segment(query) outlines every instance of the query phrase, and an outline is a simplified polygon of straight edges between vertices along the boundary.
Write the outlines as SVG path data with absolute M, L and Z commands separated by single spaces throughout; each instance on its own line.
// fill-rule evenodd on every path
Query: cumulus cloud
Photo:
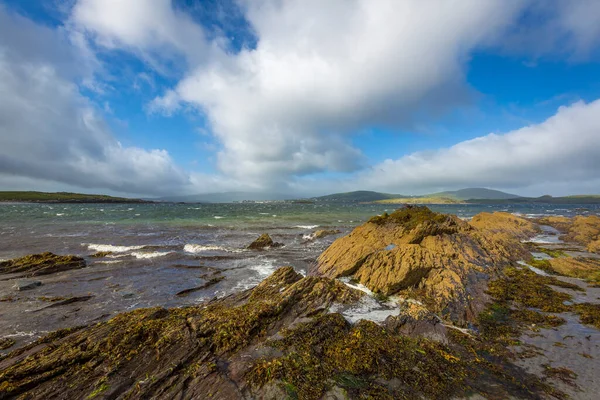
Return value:
M 41 27 L 18 16 L 8 16 L 0 6 L 0 146 L 0 173 L 58 181 L 71 185 L 150 193 L 259 189 L 296 189 L 305 191 L 368 188 L 394 191 L 481 185 L 504 187 L 521 187 L 544 181 L 563 182 L 574 177 L 590 183 L 589 170 L 599 169 L 592 156 L 600 150 L 584 143 L 595 139 L 597 103 L 578 103 L 563 109 L 546 122 L 502 135 L 492 134 L 440 150 L 417 153 L 369 167 L 360 149 L 352 145 L 352 136 L 371 127 L 409 128 L 469 100 L 470 90 L 465 83 L 465 68 L 473 51 L 504 46 L 537 54 L 528 38 L 540 38 L 539 53 L 554 51 L 559 47 L 577 58 L 596 49 L 600 36 L 598 3 L 590 0 L 469 0 L 457 1 L 385 0 L 237 0 L 256 40 L 240 41 L 252 45 L 233 50 L 230 38 L 203 27 L 184 7 L 176 7 L 172 0 L 75 0 L 63 27 L 56 29 Z M 93 81 L 93 71 L 103 68 L 97 54 L 126 51 L 145 61 L 155 76 L 182 78 L 147 105 L 147 111 L 169 114 L 196 109 L 219 145 L 216 159 L 219 175 L 192 174 L 177 167 L 166 151 L 124 147 L 115 139 L 94 105 L 79 92 L 78 83 L 101 88 L 102 82 Z M 145 72 L 133 84 L 156 84 Z M 334 181 L 326 179 L 331 172 L 348 177 Z M 543 24 L 526 22 L 544 15 Z
M 154 193 L 177 189 L 186 184 L 187 176 L 177 168 L 164 150 L 145 150 L 133 147 L 124 147 L 112 136 L 103 120 L 92 105 L 80 95 L 76 86 L 60 77 L 53 66 L 47 64 L 10 62 L 4 55 L 0 55 L 0 118 L 0 173 L 47 179 L 84 187 L 102 187 L 115 190 L 139 193 Z
M 165 150 L 150 150 L 123 146 L 115 139 L 97 108 L 81 94 L 75 81 L 87 79 L 90 71 L 81 63 L 80 54 L 65 33 L 37 25 L 0 7 L 0 115 L 0 181 L 14 187 L 15 177 L 21 177 L 23 181 L 38 182 L 42 181 L 53 182 L 58 187 L 102 188 L 125 193 L 158 194 L 196 190 L 205 182 L 212 183 L 211 179 L 192 176 L 178 168 Z
M 395 160 L 387 160 L 354 177 L 353 184 L 381 190 L 423 192 L 432 188 L 455 189 L 471 186 L 482 186 L 502 188 L 536 188 L 543 193 L 543 188 L 553 188 L 559 192 L 568 193 L 567 186 L 572 190 L 576 187 L 587 192 L 597 192 L 600 167 L 600 99 L 587 104 L 581 101 L 568 106 L 561 107 L 556 114 L 542 123 L 529 126 L 504 134 L 491 134 L 459 143 L 451 147 L 429 152 L 417 152 Z
M 532 58 L 551 57 L 568 57 L 572 62 L 587 59 L 596 54 L 600 41 L 600 25 L 597 21 L 600 17 L 600 2 L 593 0 L 529 0 L 523 3 L 522 24 L 515 24 L 511 32 L 504 37 L 500 46 L 512 52 L 517 52 Z
M 218 157 L 218 166 L 223 173 L 244 181 L 269 181 L 277 184 L 295 176 L 325 171 L 352 172 L 365 166 L 360 150 L 351 145 L 346 136 L 373 124 L 382 125 L 411 124 L 416 114 L 434 111 L 464 100 L 463 67 L 470 51 L 491 41 L 511 21 L 518 9 L 518 1 L 468 0 L 459 4 L 447 0 L 435 2 L 385 0 L 376 2 L 368 0 L 340 1 L 249 1 L 243 3 L 247 18 L 258 39 L 257 46 L 233 53 L 217 42 L 211 46 L 203 43 L 189 19 L 169 6 L 169 0 L 160 1 L 156 9 L 147 10 L 149 1 L 137 0 L 119 9 L 102 0 L 80 0 L 74 8 L 71 23 L 90 35 L 97 45 L 110 48 L 119 46 L 151 53 L 158 45 L 168 43 L 188 55 L 198 46 L 210 57 L 195 59 L 187 76 L 149 107 L 170 114 L 184 104 L 196 107 L 208 117 L 214 135 L 224 146 Z M 181 41 L 183 31 L 190 31 L 197 40 Z
M 225 148 L 218 156 L 218 167 L 226 174 L 245 180 L 287 181 L 289 177 L 325 171 L 350 172 L 363 168 L 364 162 L 360 150 L 350 145 L 347 136 L 373 124 L 382 126 L 413 123 L 414 115 L 461 101 L 464 62 L 471 50 L 491 40 L 511 19 L 516 9 L 514 1 L 466 1 L 457 6 L 455 2 L 389 1 L 270 1 L 246 2 L 247 16 L 258 37 L 257 47 L 234 54 L 229 53 L 198 66 L 172 90 L 154 104 L 169 111 L 182 102 L 196 106 L 208 116 L 214 134 Z

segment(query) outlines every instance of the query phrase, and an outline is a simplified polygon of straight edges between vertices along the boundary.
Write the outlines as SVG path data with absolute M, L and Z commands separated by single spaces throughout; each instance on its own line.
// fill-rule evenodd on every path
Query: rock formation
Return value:
M 341 231 L 336 229 L 334 230 L 319 230 L 315 231 L 313 235 L 312 235 L 314 239 L 318 239 L 323 238 L 327 236 L 334 235 L 341 233 Z
M 284 245 L 281 243 L 274 242 L 271 237 L 267 234 L 265 234 L 267 233 L 263 234 L 253 242 L 247 247 L 248 249 L 257 250 L 263 250 L 267 248 L 276 247 L 280 247 Z
M 61 256 L 48 252 L 40 254 L 30 255 L 2 262 L 0 262 L 0 274 L 19 274 L 19 277 L 31 277 L 56 273 L 67 270 L 83 268 L 87 266 L 84 259 L 73 255 Z
M 572 218 L 562 217 L 545 217 L 538 220 L 539 223 L 552 226 L 565 234 L 560 238 L 567 242 L 572 242 L 584 246 L 588 252 L 600 253 L 600 217 L 596 215 L 588 216 L 576 216 Z
M 563 240 L 575 242 L 587 247 L 585 248 L 591 252 L 600 253 L 600 217 L 595 215 L 591 216 L 577 216 L 573 218 L 572 223 L 567 234 L 563 238 Z
M 356 303 L 365 295 L 335 280 L 317 277 L 302 277 L 289 266 L 278 270 L 254 289 L 192 307 L 167 310 L 159 307 L 128 312 L 102 323 L 57 331 L 0 359 L 0 399 L 20 397 L 30 399 L 148 399 L 187 399 L 206 398 L 217 399 L 346 398 L 408 399 L 413 398 L 441 399 L 465 396 L 469 393 L 493 394 L 497 397 L 537 398 L 547 389 L 544 383 L 520 369 L 489 353 L 488 348 L 474 348 L 466 337 L 449 346 L 425 339 L 415 339 L 405 336 L 406 321 L 390 321 L 389 329 L 363 319 L 352 326 L 340 314 L 327 312 L 334 303 Z M 409 317 L 419 319 L 423 311 L 418 307 Z
M 351 276 L 376 293 L 389 295 L 410 289 L 412 297 L 419 297 L 430 306 L 432 311 L 438 312 L 456 322 L 472 320 L 484 306 L 486 297 L 484 292 L 489 278 L 498 274 L 503 267 L 522 256 L 527 251 L 519 240 L 535 233 L 536 229 L 533 223 L 506 213 L 482 214 L 473 219 L 472 225 L 454 216 L 435 213 L 424 207 L 408 206 L 392 213 L 373 218 L 344 237 L 338 239 L 319 257 L 316 274 L 333 278 Z

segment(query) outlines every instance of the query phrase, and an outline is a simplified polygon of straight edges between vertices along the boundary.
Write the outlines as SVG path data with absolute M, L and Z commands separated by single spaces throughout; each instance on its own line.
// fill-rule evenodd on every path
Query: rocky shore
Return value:
M 337 240 L 319 256 L 307 277 L 297 273 L 292 267 L 281 267 L 254 288 L 194 306 L 167 309 L 158 307 L 135 310 L 98 323 L 62 329 L 19 348 L 11 338 L 0 338 L 0 350 L 10 351 L 0 357 L 0 398 L 55 399 L 190 399 L 201 398 L 228 399 L 339 399 L 352 398 L 397 399 L 522 398 L 593 399 L 600 390 L 600 254 L 600 218 L 594 216 L 532 220 L 501 212 L 479 214 L 469 221 L 433 212 L 426 207 L 406 207 L 374 218 Z M 0 278 L 17 282 L 44 274 L 60 274 L 71 269 L 86 268 L 85 259 L 44 253 L 0 263 Z M 249 247 L 266 251 L 278 245 L 266 234 Z M 548 244 L 539 239 L 551 229 L 561 239 Z M 207 271 L 206 284 L 223 279 L 217 271 Z M 50 305 L 86 299 L 51 299 Z

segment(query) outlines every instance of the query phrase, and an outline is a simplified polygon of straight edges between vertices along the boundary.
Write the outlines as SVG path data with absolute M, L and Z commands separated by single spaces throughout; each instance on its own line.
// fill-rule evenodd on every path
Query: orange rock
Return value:
M 356 228 L 347 236 L 337 239 L 318 259 L 317 273 L 329 277 L 352 276 L 373 291 L 388 295 L 407 289 L 414 289 L 424 296 L 434 311 L 446 314 L 455 321 L 470 319 L 481 310 L 486 298 L 484 293 L 487 279 L 498 274 L 501 268 L 522 257 L 526 250 L 519 240 L 533 235 L 538 229 L 530 221 L 505 213 L 483 214 L 474 218 L 472 225 L 455 216 L 435 213 L 424 207 L 407 206 L 389 215 L 379 216 Z M 478 305 L 470 301 L 476 297 Z

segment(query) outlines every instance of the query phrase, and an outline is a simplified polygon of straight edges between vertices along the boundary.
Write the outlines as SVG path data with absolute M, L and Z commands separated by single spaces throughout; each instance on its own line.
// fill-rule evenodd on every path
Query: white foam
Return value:
M 246 290 L 252 288 L 256 286 L 262 281 L 273 273 L 277 268 L 277 267 L 274 261 L 264 261 L 260 264 L 256 264 L 249 267 L 248 269 L 254 272 L 254 274 L 243 281 L 238 283 L 233 289 L 234 292 L 242 290 Z
M 173 252 L 151 252 L 147 253 L 143 252 L 133 252 L 130 254 L 138 259 L 149 259 L 153 258 L 162 257 L 172 253 Z
M 56 216 L 62 216 L 65 214 L 63 213 L 57 213 Z
M 345 319 L 351 323 L 355 323 L 361 320 L 368 320 L 377 323 L 382 323 L 390 316 L 394 316 L 398 315 L 400 310 L 395 302 L 390 302 L 382 304 L 370 296 L 364 296 L 357 302 L 349 307 L 341 304 L 334 304 L 330 307 L 329 312 L 339 312 Z
M 374 294 L 372 291 L 365 286 L 359 283 L 351 283 L 350 280 L 352 280 L 348 277 L 343 277 L 338 279 L 340 281 L 349 287 L 363 292 L 369 295 L 369 296 L 373 296 Z
M 235 252 L 241 252 L 241 249 L 233 249 L 215 245 L 210 245 L 190 244 L 186 244 L 184 247 L 184 251 L 190 253 L 199 253 L 207 251 L 214 251 Z
M 99 264 L 115 264 L 123 262 L 123 260 L 105 260 L 103 261 L 97 261 L 94 263 Z
M 18 331 L 18 332 L 11 334 L 4 335 L 4 337 L 10 338 L 11 337 L 29 337 L 40 336 L 48 333 L 48 331 L 32 331 L 28 332 Z
M 145 245 L 129 246 L 123 246 L 115 245 L 103 244 L 83 243 L 82 245 L 87 245 L 88 249 L 100 252 L 125 252 L 142 249 Z
M 320 226 L 318 225 L 297 225 L 294 227 L 302 229 L 314 229 Z
M 564 243 L 559 238 L 557 235 L 550 235 L 540 234 L 528 240 L 527 240 L 523 242 L 528 242 L 540 244 L 553 244 Z
M 222 216 L 214 216 L 214 219 L 221 219 L 225 217 Z

